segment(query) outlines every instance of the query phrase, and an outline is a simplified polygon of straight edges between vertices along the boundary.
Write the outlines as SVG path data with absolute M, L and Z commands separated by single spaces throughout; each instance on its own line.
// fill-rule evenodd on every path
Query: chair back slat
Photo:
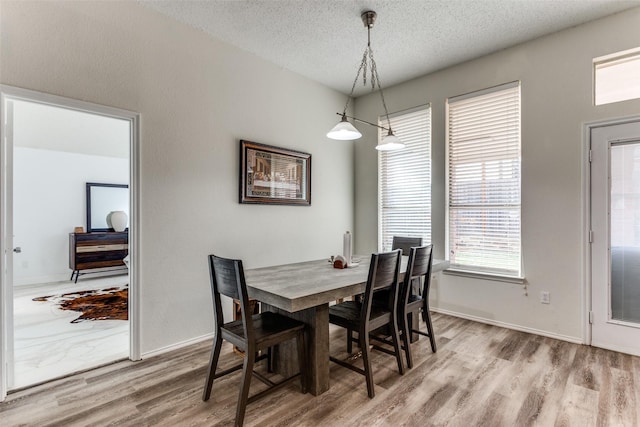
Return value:
M 392 246 L 392 250 L 398 249 L 402 249 L 402 256 L 408 256 L 410 251 L 410 247 L 415 247 L 422 246 L 422 237 L 411 237 L 397 236 L 393 236 Z
M 253 331 L 252 312 L 250 308 L 243 267 L 241 260 L 230 259 L 209 255 L 211 278 L 212 291 L 214 300 L 214 313 L 216 321 L 220 325 L 224 323 L 221 306 L 220 294 L 234 299 L 239 300 L 240 304 L 243 326 L 245 330 L 245 337 L 249 337 L 249 332 Z

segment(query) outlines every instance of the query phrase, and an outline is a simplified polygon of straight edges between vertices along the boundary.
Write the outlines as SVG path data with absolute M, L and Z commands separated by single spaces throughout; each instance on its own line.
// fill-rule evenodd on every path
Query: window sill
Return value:
M 526 279 L 523 277 L 515 277 L 486 273 L 452 269 L 451 268 L 443 271 L 444 274 L 456 276 L 486 280 L 497 281 L 509 283 L 519 284 L 521 285 L 525 284 Z

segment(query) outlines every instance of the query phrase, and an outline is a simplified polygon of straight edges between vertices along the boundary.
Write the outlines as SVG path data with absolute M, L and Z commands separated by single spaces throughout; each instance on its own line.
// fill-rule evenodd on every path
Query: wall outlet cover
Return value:
M 540 295 L 540 302 L 544 304 L 550 304 L 550 292 L 546 291 L 542 291 Z

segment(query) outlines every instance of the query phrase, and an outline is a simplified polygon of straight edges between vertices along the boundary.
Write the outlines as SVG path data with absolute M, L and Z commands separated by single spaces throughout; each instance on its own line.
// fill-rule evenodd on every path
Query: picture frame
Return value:
M 309 206 L 311 202 L 311 154 L 302 152 L 244 140 L 240 140 L 240 183 L 239 202 L 245 204 L 264 204 Z

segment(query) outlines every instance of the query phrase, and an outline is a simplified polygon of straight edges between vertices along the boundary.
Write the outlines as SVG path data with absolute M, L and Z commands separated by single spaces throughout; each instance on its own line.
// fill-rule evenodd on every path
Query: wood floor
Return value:
M 257 426 L 556 426 L 640 426 L 640 358 L 486 325 L 435 313 L 433 317 L 439 351 L 432 355 L 427 338 L 413 344 L 414 368 L 400 377 L 393 357 L 374 351 L 373 363 L 376 397 L 368 400 L 364 377 L 331 363 L 331 389 L 320 396 L 301 395 L 296 383 L 248 406 L 244 425 Z M 215 381 L 211 401 L 201 402 L 201 396 L 211 343 L 202 343 L 136 363 L 122 362 L 12 394 L 0 406 L 0 425 L 5 426 L 29 425 L 92 426 L 122 425 L 127 426 L 224 426 L 233 424 L 238 390 L 239 372 Z M 345 334 L 339 330 L 331 330 L 331 353 L 346 356 Z M 230 366 L 239 360 L 229 346 L 224 346 L 222 362 Z M 252 382 L 252 393 L 262 388 L 258 380 Z

